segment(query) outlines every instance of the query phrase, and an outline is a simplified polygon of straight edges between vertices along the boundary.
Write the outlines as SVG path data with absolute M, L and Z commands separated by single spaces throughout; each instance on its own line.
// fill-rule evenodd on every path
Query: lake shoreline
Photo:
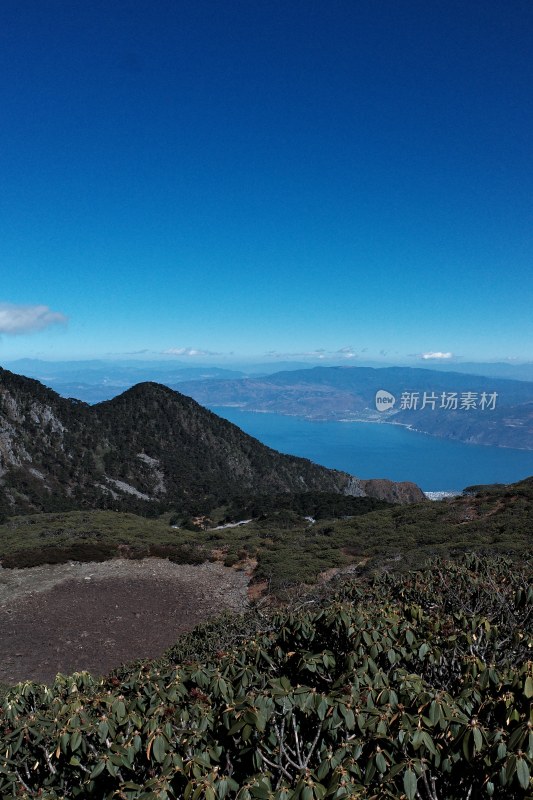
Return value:
M 228 420 L 273 449 L 308 459 L 329 468 L 342 470 L 362 478 L 386 478 L 396 481 L 412 481 L 418 484 L 424 492 L 447 492 L 459 495 L 466 486 L 477 484 L 512 483 L 533 474 L 533 450 L 477 444 L 430 434 L 399 422 L 371 419 L 356 419 L 328 420 L 262 410 L 252 411 L 239 405 L 223 406 L 210 406 L 211 410 Z

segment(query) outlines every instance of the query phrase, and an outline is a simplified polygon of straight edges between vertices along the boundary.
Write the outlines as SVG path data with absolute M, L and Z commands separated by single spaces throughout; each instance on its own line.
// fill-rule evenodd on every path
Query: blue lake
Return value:
M 471 445 L 447 440 L 411 431 L 401 426 L 368 423 L 312 422 L 302 418 L 263 413 L 255 413 L 229 407 L 210 407 L 214 412 L 232 422 L 267 445 L 282 452 L 307 458 L 328 467 L 343 470 L 362 478 L 388 478 L 396 481 L 407 480 L 414 481 L 425 491 L 461 491 L 465 486 L 482 483 L 509 483 L 533 475 L 533 451 Z

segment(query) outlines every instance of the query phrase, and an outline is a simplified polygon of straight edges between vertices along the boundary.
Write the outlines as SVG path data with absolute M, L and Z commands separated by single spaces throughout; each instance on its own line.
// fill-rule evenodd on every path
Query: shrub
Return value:
M 278 612 L 259 612 L 202 625 L 157 662 L 134 664 L 98 681 L 85 673 L 58 677 L 51 688 L 24 682 L 7 692 L 0 709 L 0 793 L 2 797 L 95 798 L 109 797 L 216 800 L 325 800 L 436 800 L 524 800 L 531 797 L 533 757 L 530 716 L 533 687 L 530 616 L 533 603 L 530 568 L 517 568 L 507 561 L 465 558 L 456 563 L 435 561 L 427 568 L 401 576 L 384 574 L 365 583 L 344 581 L 332 596 L 317 594 Z

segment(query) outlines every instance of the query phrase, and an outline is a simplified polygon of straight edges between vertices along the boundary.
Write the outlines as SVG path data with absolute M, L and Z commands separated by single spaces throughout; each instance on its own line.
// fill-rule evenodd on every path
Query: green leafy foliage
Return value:
M 232 499 L 227 508 L 225 522 L 248 518 L 255 518 L 282 511 L 290 511 L 302 517 L 312 517 L 317 520 L 340 518 L 351 516 L 356 516 L 380 509 L 390 507 L 389 503 L 370 497 L 353 497 L 329 492 L 319 492 L 315 491 L 266 495 L 249 495 L 241 494 Z
M 312 595 L 288 608 L 267 613 L 260 610 L 206 625 L 184 638 L 158 662 L 132 664 L 99 681 L 84 673 L 58 677 L 52 687 L 21 683 L 6 694 L 0 712 L 0 792 L 2 797 L 87 798 L 144 798 L 310 800 L 328 798 L 456 800 L 488 798 L 520 800 L 530 796 L 533 761 L 533 677 L 531 615 L 533 591 L 529 564 L 519 567 L 507 560 L 467 557 L 457 562 L 433 561 L 427 568 L 402 575 L 387 575 L 339 584 L 332 596 Z

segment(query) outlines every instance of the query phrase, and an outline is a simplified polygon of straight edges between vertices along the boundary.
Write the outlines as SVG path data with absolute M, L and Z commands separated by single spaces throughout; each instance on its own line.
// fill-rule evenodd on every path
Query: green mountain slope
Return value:
M 100 508 L 156 514 L 162 510 L 202 502 L 208 507 L 243 492 L 266 493 L 306 491 L 323 491 L 363 496 L 372 494 L 372 487 L 345 473 L 320 467 L 307 460 L 280 454 L 247 435 L 235 426 L 201 407 L 195 401 L 159 384 L 149 383 L 139 384 L 112 400 L 93 406 L 74 400 L 64 399 L 38 382 L 0 369 L 0 511 L 7 513 L 68 510 L 78 508 Z M 407 501 L 423 498 L 421 491 L 412 484 L 401 485 L 390 483 L 393 499 Z
M 302 582 L 311 583 L 333 571 L 365 573 L 413 568 L 432 556 L 448 557 L 472 551 L 510 556 L 518 563 L 532 555 L 531 521 L 533 513 L 533 477 L 512 485 L 473 488 L 464 496 L 441 501 L 406 505 L 388 505 L 374 498 L 351 497 L 321 492 L 245 495 L 218 509 L 211 520 L 203 520 L 199 526 L 186 523 L 187 514 L 168 514 L 156 519 L 108 511 L 89 510 L 15 516 L 0 525 L 0 562 L 3 567 L 25 567 L 46 563 L 63 563 L 70 560 L 94 561 L 126 556 L 137 558 L 157 555 L 182 563 L 196 563 L 214 558 L 238 569 L 246 569 L 251 576 L 255 591 L 281 592 Z M 251 520 L 246 524 L 230 525 L 238 520 Z

